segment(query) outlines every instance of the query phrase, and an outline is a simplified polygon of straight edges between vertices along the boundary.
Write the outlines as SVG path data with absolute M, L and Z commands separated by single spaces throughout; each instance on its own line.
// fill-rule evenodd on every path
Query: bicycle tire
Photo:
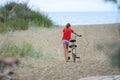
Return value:
M 72 49 L 72 54 L 73 62 L 76 62 L 76 49 L 74 49 L 76 48 Z M 74 50 L 75 50 L 75 51 L 74 52 Z

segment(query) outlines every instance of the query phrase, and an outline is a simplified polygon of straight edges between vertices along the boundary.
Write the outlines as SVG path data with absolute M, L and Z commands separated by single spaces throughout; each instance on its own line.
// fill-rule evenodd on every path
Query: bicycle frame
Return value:
M 72 50 L 70 52 L 72 53 L 73 61 L 74 62 L 76 62 L 76 58 L 81 58 L 76 56 L 76 51 L 77 45 L 75 44 L 76 40 L 76 37 L 70 40 L 71 45 L 70 43 L 69 48 Z

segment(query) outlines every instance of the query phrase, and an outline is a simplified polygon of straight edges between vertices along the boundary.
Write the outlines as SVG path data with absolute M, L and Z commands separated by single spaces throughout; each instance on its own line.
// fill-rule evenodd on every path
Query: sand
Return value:
M 120 40 L 120 34 L 118 30 L 118 27 L 120 24 L 101 24 L 99 25 L 80 25 L 72 26 L 75 32 L 82 35 L 82 37 L 77 37 L 77 41 L 76 44 L 78 45 L 77 50 L 77 55 L 80 56 L 80 60 L 79 58 L 76 63 L 73 63 L 72 61 L 72 57 L 70 61 L 66 63 L 64 59 L 63 49 L 63 45 L 61 44 L 62 30 L 64 27 L 43 28 L 42 27 L 38 28 L 34 28 L 32 27 L 29 29 L 25 31 L 16 31 L 10 34 L 0 34 L 0 44 L 4 42 L 5 41 L 11 41 L 17 44 L 18 45 L 24 42 L 27 42 L 31 44 L 36 48 L 40 47 L 42 49 L 42 53 L 49 56 L 41 58 L 33 58 L 29 57 L 25 58 L 19 58 L 21 62 L 21 63 L 18 67 L 14 69 L 15 73 L 13 80 L 77 80 L 84 77 L 97 76 L 118 75 L 120 74 L 120 70 L 118 68 L 111 65 L 109 55 L 113 53 L 111 52 L 114 51 L 111 47 L 107 47 L 107 46 L 113 44 L 111 43 L 119 42 Z M 96 47 L 99 45 L 105 46 L 101 49 L 103 50 L 98 50 Z

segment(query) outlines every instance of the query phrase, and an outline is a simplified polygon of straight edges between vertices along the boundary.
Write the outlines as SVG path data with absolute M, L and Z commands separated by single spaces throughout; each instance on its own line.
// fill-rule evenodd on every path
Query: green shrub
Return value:
M 53 26 L 53 22 L 52 21 L 48 16 L 41 12 L 34 11 L 30 9 L 29 8 L 26 3 L 17 3 L 13 1 L 11 1 L 7 3 L 2 7 L 0 7 L 0 22 L 2 22 L 6 24 L 8 25 L 6 26 L 10 26 L 10 29 L 15 30 L 24 30 L 28 29 L 28 23 L 30 22 L 34 22 L 34 23 L 36 26 L 49 27 Z
M 8 20 L 7 25 L 14 30 L 27 30 L 28 28 L 28 22 L 23 19 L 16 19 L 14 20 L 9 21 Z

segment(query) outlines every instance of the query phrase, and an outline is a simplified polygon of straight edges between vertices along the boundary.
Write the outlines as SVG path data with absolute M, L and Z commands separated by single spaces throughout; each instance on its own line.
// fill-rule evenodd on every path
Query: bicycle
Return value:
M 76 36 L 70 40 L 70 44 L 71 43 L 69 46 L 70 50 L 69 49 L 69 53 L 72 53 L 73 62 L 76 62 L 76 58 L 80 59 L 78 58 L 81 58 L 77 56 L 76 51 L 77 45 L 75 44 L 76 40 Z M 82 37 L 82 35 L 79 36 Z

